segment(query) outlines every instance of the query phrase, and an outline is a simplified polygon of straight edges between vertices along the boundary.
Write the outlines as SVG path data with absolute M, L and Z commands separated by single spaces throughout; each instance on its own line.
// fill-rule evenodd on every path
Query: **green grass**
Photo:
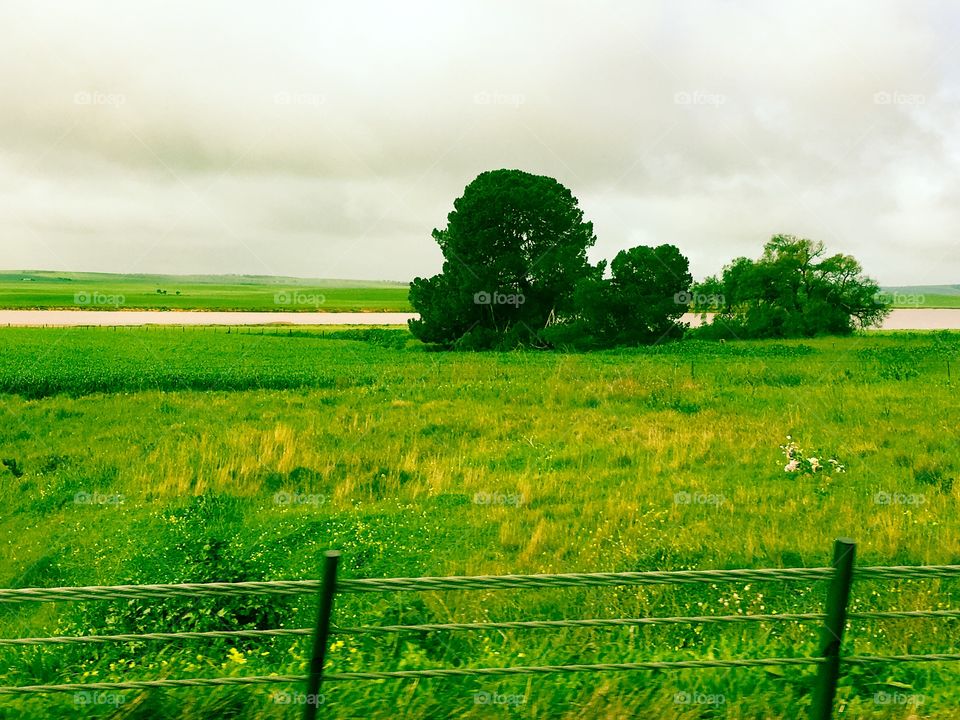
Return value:
M 835 536 L 856 538 L 860 564 L 960 564 L 960 453 L 955 436 L 960 333 L 877 334 L 798 342 L 686 343 L 592 354 L 428 352 L 403 330 L 147 329 L 23 329 L 0 331 L 0 494 L 0 587 L 317 578 L 325 549 L 341 549 L 345 577 L 798 566 L 827 565 Z M 808 705 L 812 670 L 789 668 L 777 673 L 748 669 L 327 685 L 325 709 L 334 717 L 573 717 L 796 718 Z M 816 651 L 815 627 L 777 624 L 481 633 L 377 638 L 344 636 L 329 656 L 333 670 L 386 669 L 808 655 Z M 822 611 L 825 586 L 749 583 L 729 585 L 341 596 L 335 618 L 342 625 L 520 619 Z M 1 650 L 0 684 L 305 672 L 307 640 Z M 0 636 L 312 625 L 316 607 L 310 598 L 242 601 L 94 602 L 0 608 Z M 908 708 L 874 703 L 877 691 L 924 696 L 918 717 L 954 718 L 960 697 L 957 663 L 860 667 L 843 676 L 839 693 L 847 717 L 905 718 Z M 271 702 L 272 687 L 125 693 L 124 717 L 291 717 L 291 708 Z M 852 625 L 846 651 L 861 654 L 957 652 L 957 621 L 902 620 Z M 851 604 L 857 610 L 960 608 L 960 581 L 857 582 Z M 111 707 L 77 706 L 71 697 L 0 698 L 0 718 L 108 716 Z M 783 472 L 786 435 L 817 456 L 840 458 L 845 474 L 798 477 Z M 475 691 L 523 696 L 522 705 L 493 707 L 473 704 Z M 723 707 L 674 704 L 680 692 L 724 695 Z M 924 498 L 922 504 L 877 505 L 878 492 Z M 475 497 L 498 493 L 523 499 L 515 504 L 477 505 Z M 277 493 L 310 494 L 310 504 L 277 505 Z M 83 493 L 122 497 L 122 503 L 77 504 Z M 719 504 L 676 503 L 686 493 L 713 496 Z
M 42 272 L 0 273 L 0 309 L 76 309 L 113 310 L 136 309 L 163 310 L 248 311 L 409 312 L 408 286 L 402 283 L 322 280 L 260 276 L 169 276 Z
M 918 308 L 932 309 L 943 308 L 960 308 L 960 294 L 956 295 L 929 293 L 897 293 L 893 298 L 892 307 L 897 308 L 909 309 Z
M 109 274 L 48 271 L 0 271 L 0 309 L 95 309 L 104 310 L 127 309 L 235 311 L 319 311 L 340 312 L 355 311 L 410 312 L 407 283 L 354 280 L 310 279 L 278 276 Z M 906 286 L 886 289 L 894 308 L 960 308 L 960 286 Z

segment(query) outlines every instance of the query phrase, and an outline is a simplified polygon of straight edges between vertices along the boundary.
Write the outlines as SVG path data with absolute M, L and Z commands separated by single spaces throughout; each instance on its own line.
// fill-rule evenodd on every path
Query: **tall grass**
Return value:
M 346 577 L 826 565 L 835 536 L 855 537 L 861 564 L 960 563 L 960 454 L 955 438 L 958 387 L 947 383 L 946 362 L 957 358 L 960 336 L 942 333 L 774 343 L 694 343 L 584 355 L 559 353 L 457 354 L 427 352 L 401 331 L 243 335 L 197 330 L 0 330 L 0 458 L 12 461 L 0 469 L 0 586 L 29 586 L 316 578 L 324 549 L 343 550 Z M 329 684 L 324 708 L 336 717 L 482 717 L 494 711 L 525 717 L 797 717 L 810 696 L 810 670 L 791 669 L 555 676 L 522 679 Z M 330 654 L 334 669 L 384 669 L 812 654 L 815 627 L 764 625 L 507 632 L 347 639 Z M 433 593 L 338 600 L 337 621 L 344 625 L 369 623 L 821 611 L 823 585 L 748 584 L 695 587 Z M 305 671 L 307 641 L 276 641 L 2 651 L 0 684 Z M 286 601 L 87 603 L 0 609 L 3 636 L 311 625 L 315 609 L 310 597 Z M 0 716 L 288 717 L 291 707 L 274 703 L 271 688 L 127 693 L 120 708 L 79 706 L 70 698 L 0 699 Z M 960 702 L 960 676 L 954 663 L 856 668 L 841 681 L 841 701 L 850 717 L 953 717 Z M 854 625 L 849 640 L 857 654 L 956 651 L 957 623 L 905 620 Z M 957 608 L 960 583 L 857 583 L 855 609 Z M 841 459 L 845 474 L 796 476 L 785 472 L 781 446 L 789 434 L 810 454 Z M 924 698 L 920 708 L 878 704 L 875 693 L 892 689 Z M 676 704 L 676 693 L 722 695 L 723 705 Z M 499 693 L 513 702 L 492 708 L 475 702 L 475 692 Z

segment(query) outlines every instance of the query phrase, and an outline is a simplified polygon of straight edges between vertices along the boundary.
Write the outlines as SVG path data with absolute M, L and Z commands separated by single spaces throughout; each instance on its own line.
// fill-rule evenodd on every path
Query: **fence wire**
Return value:
M 726 582 L 813 582 L 832 579 L 834 568 L 749 569 L 442 577 L 345 579 L 337 582 L 337 593 L 373 593 L 497 589 L 516 589 L 653 585 L 685 585 Z M 203 583 L 0 589 L 0 603 L 173 598 L 291 595 L 313 594 L 320 590 L 320 580 L 227 583 Z M 442 668 L 400 671 L 327 673 L 323 679 L 332 681 L 520 675 L 621 671 L 818 665 L 825 659 L 816 657 L 791 657 L 553 665 L 492 668 Z M 475 631 L 514 629 L 603 628 L 695 624 L 740 624 L 790 622 L 823 622 L 825 613 L 783 613 L 777 614 L 540 620 L 343 627 L 331 626 L 331 632 L 342 634 L 383 634 L 409 632 Z M 8 638 L 0 638 L 0 646 L 29 646 L 181 641 L 244 638 L 299 637 L 313 634 L 312 628 Z M 273 675 L 263 676 L 150 680 L 121 682 L 0 687 L 0 695 L 77 692 L 95 690 L 119 690 L 301 683 L 307 676 Z M 936 566 L 897 566 L 856 568 L 856 580 L 935 579 L 960 577 L 960 565 Z M 848 613 L 848 620 L 935 619 L 960 619 L 960 610 L 865 611 Z M 883 656 L 843 656 L 843 663 L 859 664 L 957 661 L 960 654 L 912 654 Z

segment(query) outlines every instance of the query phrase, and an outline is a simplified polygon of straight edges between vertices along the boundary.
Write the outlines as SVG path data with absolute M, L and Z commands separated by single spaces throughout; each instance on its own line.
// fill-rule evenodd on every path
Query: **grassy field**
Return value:
M 410 312 L 407 283 L 352 280 L 332 280 L 266 276 L 209 276 L 127 275 L 100 273 L 73 273 L 50 271 L 0 271 L 0 309 L 74 309 L 121 310 L 125 309 L 243 311 Z M 909 286 L 887 289 L 885 297 L 893 308 L 960 308 L 960 286 Z
M 930 293 L 895 293 L 889 296 L 891 299 L 890 305 L 895 308 L 926 308 L 930 309 L 945 308 L 960 308 L 960 294 L 955 295 Z
M 61 309 L 114 310 L 135 309 L 168 310 L 326 312 L 409 312 L 407 283 L 338 280 L 312 280 L 297 278 L 262 276 L 193 276 L 121 275 L 93 273 L 24 272 L 0 272 L 0 309 Z
M 912 299 L 908 296 L 904 297 L 900 296 L 894 296 L 893 307 L 900 308 L 960 308 L 960 295 L 930 294 L 924 294 Z
M 428 352 L 403 330 L 0 329 L 0 587 L 317 578 L 324 549 L 342 550 L 344 577 L 812 566 L 828 565 L 834 537 L 855 538 L 861 564 L 960 564 L 960 447 L 957 440 L 960 333 L 888 334 L 797 342 L 693 342 L 593 354 Z M 809 703 L 812 669 L 786 668 L 775 672 L 753 669 L 328 684 L 323 708 L 332 717 L 797 718 Z M 817 649 L 814 625 L 763 624 L 344 637 L 329 655 L 334 670 L 395 669 L 810 655 Z M 769 582 L 689 586 L 342 596 L 334 620 L 343 625 L 581 617 L 625 617 L 822 611 L 825 586 Z M 0 649 L 0 685 L 305 672 L 309 640 Z M 308 597 L 266 601 L 123 601 L 0 606 L 0 637 L 311 626 L 316 606 Z M 285 718 L 296 712 L 273 701 L 274 687 L 124 692 L 122 705 L 78 705 L 71 695 L 0 699 L 0 717 Z M 960 701 L 960 670 L 955 662 L 857 667 L 840 680 L 841 718 L 955 718 Z M 853 623 L 846 651 L 861 654 L 958 652 L 958 621 L 910 620 Z M 857 582 L 851 605 L 856 610 L 959 608 L 960 581 Z M 847 472 L 799 476 L 783 472 L 788 434 L 810 454 L 842 461 Z M 677 693 L 714 695 L 715 704 L 677 704 Z M 478 691 L 513 699 L 502 706 L 475 704 Z M 921 699 L 910 705 L 877 703 L 883 692 Z
M 960 308 L 960 285 L 927 285 L 925 286 L 906 286 L 886 288 L 884 291 L 890 302 L 895 307 Z

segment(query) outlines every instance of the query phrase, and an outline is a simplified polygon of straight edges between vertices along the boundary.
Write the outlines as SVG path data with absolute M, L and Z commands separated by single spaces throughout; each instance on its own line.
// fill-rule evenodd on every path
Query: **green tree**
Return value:
M 693 289 L 695 294 L 720 290 L 725 302 L 710 326 L 701 331 L 702 335 L 750 338 L 777 337 L 808 337 L 827 334 L 845 335 L 859 329 L 879 324 L 890 310 L 878 297 L 880 289 L 876 282 L 863 274 L 862 266 L 852 256 L 840 254 L 826 256 L 824 243 L 788 235 L 775 235 L 765 246 L 761 259 L 738 258 L 725 268 L 720 279 L 708 278 Z
M 447 228 L 432 231 L 444 257 L 442 273 L 429 278 L 415 278 L 410 289 L 410 302 L 421 318 L 410 322 L 411 332 L 424 342 L 471 348 L 510 347 L 526 344 L 543 344 L 541 333 L 546 326 L 574 312 L 574 292 L 579 281 L 598 273 L 587 261 L 586 252 L 595 242 L 592 223 L 585 221 L 576 199 L 569 190 L 552 178 L 505 169 L 482 173 L 467 186 L 447 218 Z
M 666 244 L 655 247 L 641 246 L 621 251 L 610 264 L 610 278 L 604 278 L 605 264 L 601 263 L 598 274 L 584 279 L 578 285 L 574 300 L 580 312 L 571 322 L 552 331 L 548 336 L 558 343 L 585 346 L 609 346 L 647 344 L 682 335 L 683 327 L 677 322 L 688 307 L 689 288 L 692 282 L 688 260 L 675 246 Z

